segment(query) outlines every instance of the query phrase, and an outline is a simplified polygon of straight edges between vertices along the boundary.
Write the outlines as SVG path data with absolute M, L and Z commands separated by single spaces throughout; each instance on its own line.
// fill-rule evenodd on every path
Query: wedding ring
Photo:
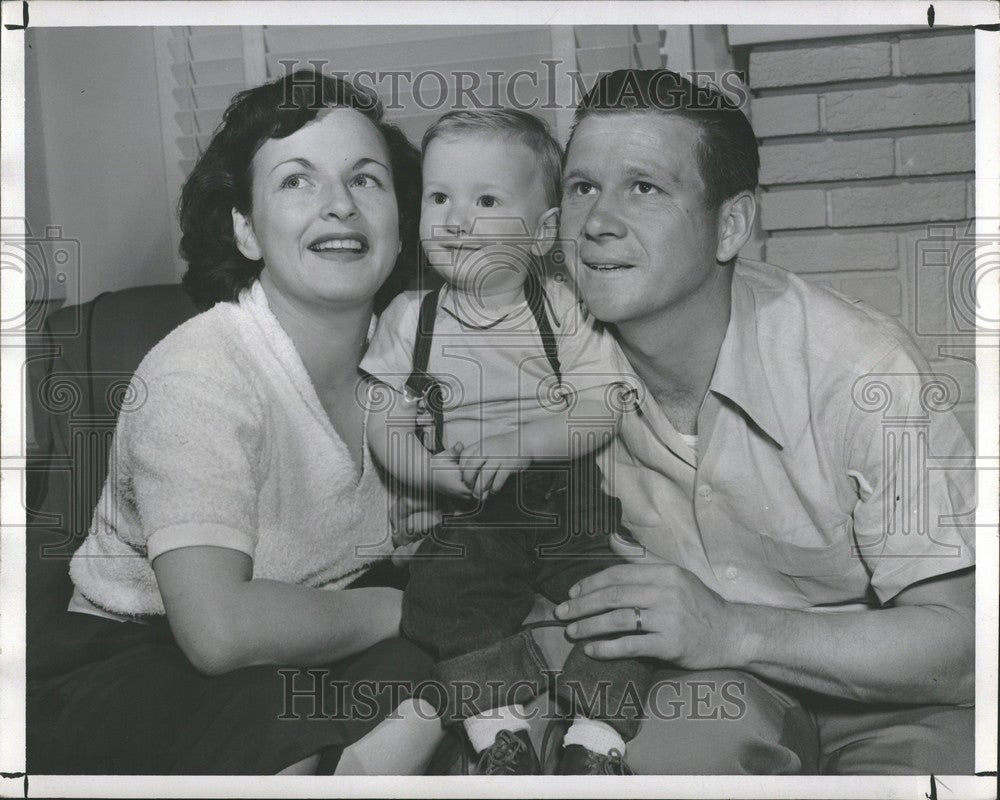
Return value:
M 636 632 L 642 632 L 642 620 L 641 609 L 638 607 L 634 607 L 635 621 L 635 626 Z

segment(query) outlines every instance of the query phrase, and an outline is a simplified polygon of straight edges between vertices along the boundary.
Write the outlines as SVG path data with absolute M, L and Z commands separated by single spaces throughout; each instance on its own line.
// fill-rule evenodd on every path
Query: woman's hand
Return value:
M 393 493 L 390 498 L 389 517 L 392 528 L 392 540 L 395 547 L 400 548 L 418 541 L 441 521 L 441 513 L 434 503 L 431 494 L 407 491 L 400 493 Z
M 594 658 L 607 659 L 647 656 L 663 659 L 686 669 L 711 669 L 737 665 L 741 638 L 738 615 L 739 606 L 728 602 L 711 590 L 690 571 L 646 553 L 636 558 L 636 546 L 611 536 L 612 550 L 634 562 L 611 567 L 584 579 L 570 589 L 570 599 L 558 606 L 555 613 L 560 620 L 578 620 L 567 627 L 567 633 L 573 640 L 613 635 L 620 638 L 588 642 L 584 650 Z
M 419 549 L 423 537 L 441 522 L 442 515 L 434 500 L 433 493 L 413 490 L 393 494 L 390 499 L 389 516 L 393 531 L 392 538 L 394 549 L 391 558 L 392 563 L 399 568 L 405 567 L 410 559 Z

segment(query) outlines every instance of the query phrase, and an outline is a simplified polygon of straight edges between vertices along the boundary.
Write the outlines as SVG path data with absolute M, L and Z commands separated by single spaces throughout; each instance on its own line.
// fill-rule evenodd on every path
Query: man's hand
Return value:
M 612 548 L 621 555 L 638 562 L 614 566 L 586 578 L 570 589 L 570 599 L 558 606 L 555 613 L 560 620 L 579 620 L 567 627 L 567 634 L 575 640 L 618 634 L 620 638 L 590 642 L 584 648 L 594 658 L 607 659 L 647 656 L 662 659 L 686 669 L 711 669 L 737 665 L 741 638 L 737 605 L 728 602 L 711 590 L 692 572 L 648 554 L 637 557 L 636 546 L 611 536 Z M 637 625 L 641 618 L 641 633 Z
M 521 443 L 515 433 L 487 437 L 462 452 L 460 459 L 462 480 L 476 499 L 485 499 L 488 494 L 495 494 L 499 492 L 511 474 L 527 468 L 533 462 L 529 453 L 522 454 L 519 450 Z

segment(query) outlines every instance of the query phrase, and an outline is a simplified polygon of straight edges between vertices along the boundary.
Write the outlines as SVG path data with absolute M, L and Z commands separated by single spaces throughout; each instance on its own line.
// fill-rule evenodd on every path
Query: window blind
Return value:
M 655 26 L 616 25 L 557 28 L 548 26 L 352 26 L 172 27 L 167 43 L 174 86 L 168 101 L 173 106 L 178 170 L 184 177 L 207 144 L 233 94 L 260 80 L 280 77 L 287 70 L 319 62 L 326 72 L 339 72 L 377 91 L 390 116 L 416 144 L 429 124 L 456 106 L 494 105 L 523 107 L 546 120 L 559 137 L 564 140 L 573 105 L 601 71 L 627 67 L 654 68 L 663 64 L 660 29 Z

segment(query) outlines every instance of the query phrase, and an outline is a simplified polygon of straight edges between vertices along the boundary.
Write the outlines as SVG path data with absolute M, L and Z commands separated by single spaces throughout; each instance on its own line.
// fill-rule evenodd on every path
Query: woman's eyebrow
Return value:
M 271 169 L 269 175 L 280 167 L 292 163 L 296 163 L 307 169 L 315 170 L 314 164 L 307 159 L 300 157 L 295 157 L 280 162 Z
M 374 158 L 366 157 L 360 159 L 352 166 L 352 170 L 356 170 L 370 164 L 374 164 L 383 168 L 388 172 L 391 172 L 390 168 L 382 162 Z

